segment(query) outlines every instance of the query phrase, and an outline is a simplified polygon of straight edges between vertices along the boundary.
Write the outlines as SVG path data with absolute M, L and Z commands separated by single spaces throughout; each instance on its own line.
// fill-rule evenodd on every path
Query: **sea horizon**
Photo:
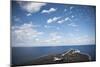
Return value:
M 77 45 L 73 46 L 63 46 L 51 47 L 53 46 L 49 47 L 44 46 L 46 47 L 12 47 L 12 64 L 19 64 L 34 60 L 34 59 L 38 58 L 42 56 L 49 55 L 58 54 L 62 53 L 71 49 L 76 49 L 80 50 L 80 52 L 88 54 L 88 55 L 92 57 L 91 58 L 92 60 L 90 61 L 95 61 L 96 59 L 96 45 L 92 45 L 94 44 L 90 45 L 79 45 L 75 46 Z

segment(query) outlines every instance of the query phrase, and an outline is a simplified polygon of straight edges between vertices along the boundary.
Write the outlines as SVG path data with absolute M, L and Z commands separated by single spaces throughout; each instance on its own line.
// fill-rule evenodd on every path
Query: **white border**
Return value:
M 8 0 L 0 0 L 0 67 L 8 67 L 9 66 L 10 58 L 10 1 Z
M 32 1 L 45 2 L 58 3 L 64 3 L 68 4 L 66 3 L 71 4 L 78 4 L 85 5 L 83 4 L 88 5 L 96 5 L 96 1 L 94 0 L 15 0 L 18 1 Z

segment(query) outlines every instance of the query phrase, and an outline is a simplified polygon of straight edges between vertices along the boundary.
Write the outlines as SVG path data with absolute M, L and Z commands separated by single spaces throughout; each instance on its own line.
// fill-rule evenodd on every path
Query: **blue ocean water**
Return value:
M 27 62 L 30 61 L 31 61 L 42 56 L 53 54 L 57 54 L 62 53 L 69 50 L 70 48 L 71 50 L 71 48 L 80 50 L 81 52 L 89 54 L 91 57 L 92 61 L 95 61 L 96 59 L 96 45 L 76 45 L 78 46 L 74 45 L 76 46 L 57 46 L 43 47 L 12 47 L 12 54 L 11 61 L 12 59 L 11 63 L 14 64 L 21 64 L 22 62 L 22 64 Z

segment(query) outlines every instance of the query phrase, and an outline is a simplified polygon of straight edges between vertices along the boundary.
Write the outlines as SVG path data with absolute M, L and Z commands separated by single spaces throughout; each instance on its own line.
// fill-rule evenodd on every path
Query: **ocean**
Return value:
M 76 45 L 74 46 L 56 46 L 42 47 L 11 47 L 11 63 L 16 65 L 25 63 L 33 60 L 42 56 L 54 54 L 57 54 L 62 53 L 71 49 L 77 49 L 84 53 L 89 54 L 91 57 L 92 61 L 95 61 L 96 59 L 96 45 Z

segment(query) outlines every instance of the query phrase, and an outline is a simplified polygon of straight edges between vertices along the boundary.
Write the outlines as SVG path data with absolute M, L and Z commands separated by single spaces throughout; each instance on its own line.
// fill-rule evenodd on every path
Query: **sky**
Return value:
M 79 45 L 88 45 L 95 44 L 95 34 L 96 16 L 96 10 L 95 6 L 78 5 L 66 4 L 48 3 L 44 3 L 29 1 L 12 1 L 11 10 L 11 43 L 13 47 L 27 47 L 44 46 L 62 46 Z

